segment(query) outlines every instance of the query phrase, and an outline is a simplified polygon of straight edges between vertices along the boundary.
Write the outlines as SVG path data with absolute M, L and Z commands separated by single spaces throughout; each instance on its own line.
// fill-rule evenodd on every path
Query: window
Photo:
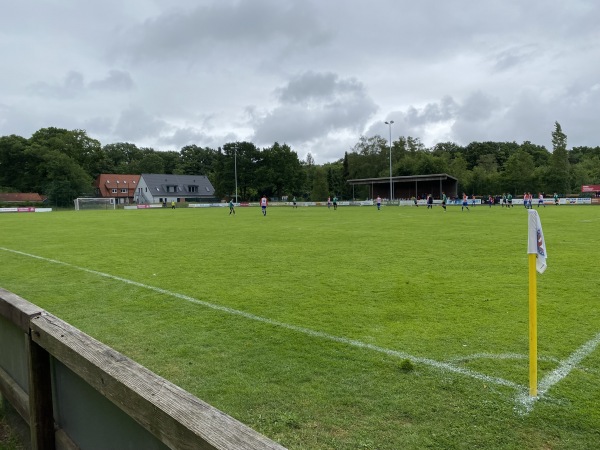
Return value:
M 124 193 L 128 193 L 128 189 L 126 188 L 121 188 L 121 191 L 119 192 Z
M 188 191 L 191 193 L 198 193 L 199 191 L 199 189 L 197 185 L 188 185 Z
M 118 190 L 116 189 L 118 188 L 114 188 L 110 191 L 114 194 L 116 194 Z

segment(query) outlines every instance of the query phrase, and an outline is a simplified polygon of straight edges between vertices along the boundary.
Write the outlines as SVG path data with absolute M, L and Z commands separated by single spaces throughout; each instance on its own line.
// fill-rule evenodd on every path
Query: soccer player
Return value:
M 260 203 L 263 216 L 266 216 L 267 212 L 268 201 L 265 195 L 262 196 Z
M 508 204 L 507 207 L 512 207 L 513 205 L 513 200 L 511 192 L 510 194 L 509 192 L 507 196 L 507 200 Z
M 337 210 L 337 203 L 338 201 L 337 196 L 334 196 L 333 199 L 333 204 L 334 210 Z
M 446 210 L 447 197 L 445 193 L 446 192 L 442 192 L 442 206 L 444 210 L 445 212 Z
M 555 191 L 553 198 L 554 198 L 554 202 L 555 206 L 558 206 L 559 204 L 559 198 L 557 193 Z
M 293 203 L 293 208 L 297 208 L 297 201 L 295 196 L 294 196 L 292 201 Z
M 432 209 L 433 203 L 433 198 L 431 194 L 428 194 L 427 197 L 427 209 Z
M 377 209 L 380 210 L 381 204 L 381 198 L 379 195 L 376 200 L 377 204 Z
M 174 200 L 171 202 L 171 206 L 173 210 L 174 209 L 176 208 L 176 202 Z
M 230 216 L 233 212 L 233 215 L 237 214 L 235 212 L 233 199 L 230 199 L 229 206 L 230 209 L 229 214 Z
M 328 197 L 327 202 L 327 206 L 329 210 L 331 206 L 331 197 Z
M 544 198 L 543 193 L 540 192 L 538 196 L 538 207 L 537 205 L 538 209 L 540 205 L 544 206 L 545 209 Z
M 462 204 L 461 211 L 464 211 L 464 208 L 466 208 L 468 212 L 469 211 L 468 204 L 468 196 L 463 191 Z

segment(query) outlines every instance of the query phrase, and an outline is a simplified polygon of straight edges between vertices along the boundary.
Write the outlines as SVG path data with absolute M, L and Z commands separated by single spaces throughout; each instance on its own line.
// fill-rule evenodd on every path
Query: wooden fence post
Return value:
M 55 439 L 52 394 L 51 378 L 50 357 L 49 353 L 44 349 L 33 341 L 29 335 L 28 345 L 29 361 L 29 397 L 31 444 L 32 450 L 55 450 Z

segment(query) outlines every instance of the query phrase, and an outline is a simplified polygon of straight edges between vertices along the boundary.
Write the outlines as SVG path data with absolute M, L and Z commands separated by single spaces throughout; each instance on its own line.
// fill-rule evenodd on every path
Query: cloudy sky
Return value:
M 473 141 L 531 141 L 551 149 L 550 137 L 556 120 L 568 137 L 568 146 L 600 146 L 600 7 L 598 0 L 382 0 L 360 1 L 322 0 L 33 0 L 3 2 L 0 18 L 0 134 L 28 137 L 43 126 L 83 130 L 103 144 L 126 142 L 159 150 L 177 150 L 188 143 L 216 148 L 228 142 L 248 139 L 260 147 L 287 142 L 303 160 L 309 151 L 317 163 L 338 160 L 363 136 L 390 136 L 385 120 L 393 120 L 392 137 L 415 136 L 428 146 L 448 140 L 463 145 Z

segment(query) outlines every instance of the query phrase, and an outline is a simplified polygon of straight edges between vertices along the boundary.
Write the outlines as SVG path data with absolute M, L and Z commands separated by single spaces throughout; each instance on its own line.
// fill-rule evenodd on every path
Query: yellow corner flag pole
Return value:
M 528 253 L 529 267 L 529 393 L 531 397 L 537 396 L 537 284 L 536 261 L 536 253 Z
M 546 270 L 546 259 L 547 255 L 544 237 L 538 212 L 530 209 L 528 212 L 528 251 L 529 273 L 529 390 L 531 398 L 537 396 L 537 272 L 542 273 Z

